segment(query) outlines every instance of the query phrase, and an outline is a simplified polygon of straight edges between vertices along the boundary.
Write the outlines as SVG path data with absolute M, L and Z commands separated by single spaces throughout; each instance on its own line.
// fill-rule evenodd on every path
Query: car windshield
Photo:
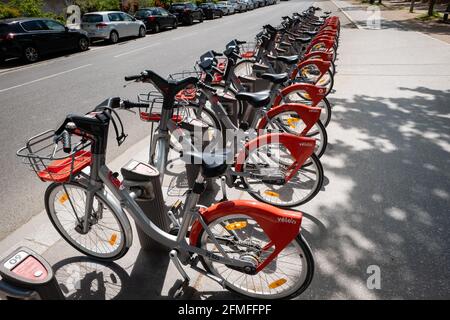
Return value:
M 176 9 L 182 9 L 187 6 L 183 4 L 175 4 L 171 6 L 171 8 Z
M 89 15 L 84 15 L 82 18 L 82 22 L 89 23 L 96 23 L 104 21 L 102 15 L 92 14 L 87 14 Z

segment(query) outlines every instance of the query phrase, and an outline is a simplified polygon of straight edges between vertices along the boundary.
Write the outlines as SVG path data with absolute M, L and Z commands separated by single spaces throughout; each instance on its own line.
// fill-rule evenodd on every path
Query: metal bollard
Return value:
M 122 175 L 124 178 L 123 185 L 129 189 L 138 188 L 145 191 L 140 196 L 134 199 L 148 218 L 163 231 L 169 232 L 170 226 L 170 220 L 167 214 L 168 209 L 166 208 L 161 185 L 159 172 L 156 168 L 148 164 L 134 160 L 130 160 L 121 170 Z M 150 237 L 136 224 L 137 232 L 142 249 L 147 250 L 166 250 L 168 249 L 155 241 Z
M 9 299 L 32 300 L 64 300 L 65 298 L 60 289 L 51 267 L 45 259 L 30 249 L 25 247 L 20 247 L 0 262 L 0 275 L 2 279 L 0 281 L 0 296 Z

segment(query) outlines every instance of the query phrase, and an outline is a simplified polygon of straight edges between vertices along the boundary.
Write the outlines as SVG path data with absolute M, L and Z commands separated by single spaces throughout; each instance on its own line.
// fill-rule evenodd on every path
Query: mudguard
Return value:
M 305 129 L 301 132 L 300 136 L 305 136 L 312 127 L 320 118 L 321 108 L 317 107 L 312 107 L 301 104 L 291 103 L 293 104 L 284 104 L 277 106 L 273 108 L 267 112 L 267 117 L 262 118 L 258 125 L 258 129 L 263 129 L 267 123 L 267 118 L 271 119 L 273 117 L 279 114 L 287 111 L 291 111 L 297 115 L 301 119 L 302 119 L 305 124 Z
M 248 216 L 255 220 L 261 227 L 270 240 L 263 250 L 267 250 L 274 246 L 275 248 L 272 254 L 256 267 L 258 272 L 262 270 L 269 263 L 297 236 L 301 229 L 302 216 L 301 212 L 286 210 L 265 204 L 258 201 L 250 200 L 235 200 L 233 201 L 227 201 L 218 203 L 204 210 L 201 210 L 200 213 L 204 221 L 208 224 L 219 218 L 230 215 L 243 214 Z M 189 237 L 190 244 L 194 246 L 199 245 L 200 237 L 203 227 L 197 219 L 192 225 Z
M 302 83 L 296 83 L 283 88 L 281 91 L 276 97 L 274 101 L 273 106 L 278 106 L 282 101 L 282 97 L 286 96 L 295 91 L 305 91 L 309 97 L 312 103 L 312 106 L 315 107 L 325 96 L 325 89 L 321 87 L 312 84 Z
M 332 62 L 315 59 L 312 60 L 309 60 L 300 62 L 294 70 L 291 75 L 291 80 L 295 80 L 296 77 L 299 71 L 300 70 L 304 67 L 311 64 L 315 65 L 320 72 L 320 76 L 318 77 L 317 82 L 322 78 L 326 71 L 330 68 Z
M 314 51 L 308 53 L 303 56 L 302 61 L 304 61 L 314 59 L 318 59 L 326 61 L 332 61 L 333 58 L 333 54 L 329 52 L 316 51 L 315 53 Z
M 270 143 L 279 143 L 285 146 L 295 160 L 291 166 L 286 171 L 290 173 L 285 178 L 288 182 L 302 166 L 308 158 L 313 154 L 316 143 L 316 140 L 312 138 L 302 137 L 287 133 L 271 133 L 269 134 L 264 134 L 257 137 L 246 143 L 244 147 L 237 155 L 235 161 L 235 168 L 236 172 L 242 172 L 244 163 L 250 152 L 257 148 Z

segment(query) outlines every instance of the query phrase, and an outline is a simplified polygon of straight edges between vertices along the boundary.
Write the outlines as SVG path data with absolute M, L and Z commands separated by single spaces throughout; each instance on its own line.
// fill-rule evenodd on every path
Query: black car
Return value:
M 177 28 L 178 24 L 177 18 L 174 14 L 170 13 L 164 9 L 159 7 L 153 7 L 140 9 L 135 13 L 135 18 L 141 20 L 145 23 L 147 30 L 151 30 L 156 33 L 165 28 Z
M 177 17 L 178 21 L 188 25 L 192 24 L 194 20 L 198 20 L 199 22 L 203 22 L 204 18 L 203 12 L 198 6 L 194 4 L 189 2 L 183 3 L 176 3 L 172 4 L 169 8 L 169 12 L 173 14 Z
M 204 15 L 205 15 L 206 19 L 214 19 L 215 17 L 219 17 L 220 19 L 223 15 L 223 11 L 215 4 L 206 2 L 208 3 L 202 3 L 200 6 L 200 7 L 203 11 Z
M 0 62 L 10 58 L 22 58 L 27 62 L 36 62 L 45 54 L 74 49 L 81 51 L 86 51 L 89 47 L 89 39 L 85 31 L 68 29 L 63 25 L 55 20 L 44 18 L 15 18 L 0 20 Z

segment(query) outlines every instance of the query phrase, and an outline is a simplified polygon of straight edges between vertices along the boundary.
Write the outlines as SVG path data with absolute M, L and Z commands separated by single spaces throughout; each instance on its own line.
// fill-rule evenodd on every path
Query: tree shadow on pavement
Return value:
M 450 203 L 450 110 L 447 105 L 450 100 L 450 90 L 442 91 L 424 87 L 409 88 L 401 87 L 397 89 L 405 98 L 388 98 L 380 96 L 354 95 L 351 99 L 331 99 L 335 108 L 332 121 L 333 147 L 323 159 L 324 170 L 331 180 L 326 194 L 331 197 L 335 191 L 339 196 L 322 202 L 316 217 L 326 228 L 325 238 L 309 238 L 316 260 L 316 273 L 311 288 L 304 294 L 308 298 L 352 298 L 415 299 L 448 298 L 450 294 L 448 283 L 450 276 L 450 242 L 448 238 Z M 366 285 L 368 265 L 380 266 L 381 273 L 381 290 L 369 290 Z M 335 179 L 340 181 L 339 185 L 332 185 Z M 351 144 L 346 137 L 352 137 Z

